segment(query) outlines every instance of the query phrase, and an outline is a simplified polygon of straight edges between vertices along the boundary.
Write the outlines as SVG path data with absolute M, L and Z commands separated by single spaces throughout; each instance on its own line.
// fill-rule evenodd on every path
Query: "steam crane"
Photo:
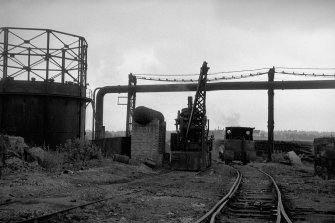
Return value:
M 212 138 L 208 140 L 208 123 L 206 115 L 206 93 L 207 73 L 209 69 L 206 62 L 204 62 L 201 68 L 194 103 L 192 103 L 192 97 L 188 97 L 188 107 L 182 109 L 182 112 L 178 111 L 178 115 L 176 121 L 176 133 L 171 133 L 171 166 L 173 169 L 184 170 L 203 170 L 211 165 L 211 158 Z

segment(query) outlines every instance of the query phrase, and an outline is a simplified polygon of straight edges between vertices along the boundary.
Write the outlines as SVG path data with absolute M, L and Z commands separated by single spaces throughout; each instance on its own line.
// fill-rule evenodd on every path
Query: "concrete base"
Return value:
M 157 119 L 155 119 L 146 125 L 142 125 L 135 122 L 133 123 L 133 127 L 131 139 L 131 155 L 132 159 L 137 160 L 143 162 L 149 160 L 153 162 L 158 166 L 162 166 L 163 160 L 163 156 L 165 145 L 165 139 L 166 125 L 164 121 L 163 122 Z

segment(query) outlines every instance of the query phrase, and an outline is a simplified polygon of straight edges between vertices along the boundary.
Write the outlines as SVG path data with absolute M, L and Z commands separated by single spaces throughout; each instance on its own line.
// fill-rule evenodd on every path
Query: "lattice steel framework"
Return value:
M 206 110 L 206 89 L 207 77 L 207 73 L 209 69 L 207 66 L 207 62 L 204 62 L 201 68 L 200 74 L 199 76 L 198 85 L 196 93 L 190 118 L 187 129 L 186 136 L 186 144 L 188 140 L 192 141 L 201 139 L 201 143 L 204 143 L 206 126 L 207 125 Z M 189 135 L 192 130 L 192 136 Z
M 17 80 L 40 81 L 67 83 L 75 83 L 80 85 L 86 87 L 87 75 L 87 43 L 84 37 L 48 29 L 3 27 L 0 30 L 0 78 L 8 78 Z
M 128 92 L 127 111 L 126 130 L 126 136 L 131 136 L 133 117 L 133 112 L 135 108 L 136 102 L 136 91 L 132 90 L 129 90 Z M 131 86 L 135 86 L 137 84 L 137 80 L 135 75 L 129 74 L 128 86 L 131 87 Z

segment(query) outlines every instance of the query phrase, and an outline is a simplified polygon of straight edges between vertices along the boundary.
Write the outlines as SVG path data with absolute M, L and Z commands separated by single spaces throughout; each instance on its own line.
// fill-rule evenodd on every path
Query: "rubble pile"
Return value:
M 27 172 L 33 170 L 31 169 L 35 169 L 40 168 L 40 167 L 37 162 L 34 162 L 30 163 L 16 157 L 12 157 L 6 160 L 6 170 L 5 168 L 6 173 L 21 172 Z
M 42 163 L 47 152 L 39 147 L 35 147 L 31 148 L 25 143 L 24 138 L 18 136 L 14 136 L 0 135 L 1 165 L 0 164 L 1 172 L 9 174 L 15 172 L 25 172 L 33 170 L 31 169 L 41 168 L 38 164 Z

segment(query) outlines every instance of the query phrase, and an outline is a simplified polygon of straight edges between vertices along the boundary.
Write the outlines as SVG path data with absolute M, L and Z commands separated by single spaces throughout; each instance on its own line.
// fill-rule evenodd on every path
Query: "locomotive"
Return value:
M 253 132 L 254 128 L 248 127 L 226 127 L 225 132 L 225 139 L 223 144 L 219 148 L 219 156 L 221 160 L 228 164 L 234 160 L 241 161 L 244 165 L 252 161 L 256 160 L 256 154 L 255 145 L 253 139 Z

